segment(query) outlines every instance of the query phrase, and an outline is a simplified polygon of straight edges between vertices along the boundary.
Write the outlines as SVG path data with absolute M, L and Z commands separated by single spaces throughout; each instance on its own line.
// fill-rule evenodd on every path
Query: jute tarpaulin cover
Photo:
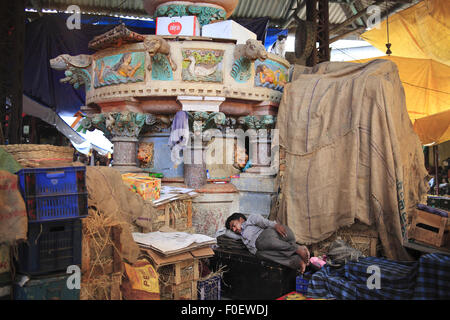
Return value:
M 406 229 L 408 212 L 426 196 L 426 174 L 420 141 L 414 131 L 405 106 L 405 98 L 395 63 L 383 60 L 376 60 L 365 64 L 326 62 L 311 68 L 295 65 L 292 83 L 287 85 L 279 109 L 277 126 L 279 130 L 281 146 L 286 149 L 286 170 L 282 184 L 283 196 L 276 216 L 280 222 L 288 225 L 294 232 L 298 243 L 312 244 L 326 239 L 341 227 L 353 224 L 356 219 L 367 225 L 375 224 L 386 255 L 391 259 L 411 259 L 401 244 Z

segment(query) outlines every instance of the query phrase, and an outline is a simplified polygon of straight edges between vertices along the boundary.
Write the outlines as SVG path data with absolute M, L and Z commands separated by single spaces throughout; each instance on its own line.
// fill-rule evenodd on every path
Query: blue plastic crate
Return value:
M 210 278 L 206 280 L 200 281 L 197 282 L 198 298 L 198 300 L 221 300 L 221 278 L 220 274 Z
M 26 205 L 29 223 L 47 221 L 52 221 L 60 219 L 78 218 L 87 216 L 88 212 L 86 180 L 86 167 L 60 167 L 58 168 L 45 168 L 23 169 L 18 172 L 20 190 Z
M 73 265 L 81 265 L 82 241 L 82 224 L 80 218 L 75 220 L 67 220 L 41 223 L 29 224 L 28 231 L 28 238 L 27 242 L 20 243 L 18 249 L 18 258 L 16 262 L 18 272 L 23 274 L 34 275 L 40 275 L 60 271 L 66 271 L 68 266 Z
M 40 278 L 33 278 L 21 286 L 17 283 L 14 284 L 13 289 L 13 294 L 14 300 L 80 300 L 80 289 L 69 289 L 67 285 L 67 281 L 70 275 L 60 274 L 62 275 L 53 275 Z
M 304 278 L 304 277 L 300 275 L 296 277 L 296 292 L 304 294 L 308 294 L 307 293 L 309 282 L 309 280 Z

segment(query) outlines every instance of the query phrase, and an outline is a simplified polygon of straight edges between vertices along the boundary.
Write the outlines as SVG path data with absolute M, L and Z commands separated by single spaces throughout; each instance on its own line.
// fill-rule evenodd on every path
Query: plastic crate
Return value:
M 29 225 L 28 234 L 28 241 L 19 245 L 18 251 L 17 270 L 18 272 L 31 275 L 37 275 L 60 271 L 66 271 L 67 267 L 71 265 L 81 265 L 82 235 L 82 226 L 81 219 L 75 220 L 70 220 L 31 224 Z
M 443 209 L 449 211 L 450 211 L 450 197 L 440 196 L 428 196 L 427 199 L 427 205 L 433 207 Z
M 22 286 L 17 283 L 14 284 L 13 289 L 13 294 L 14 300 L 79 300 L 80 296 L 80 289 L 68 289 L 67 281 L 70 275 L 53 275 L 51 276 L 31 279 Z
M 220 275 L 216 275 L 208 279 L 199 281 L 197 283 L 198 296 L 198 300 L 221 300 L 221 279 L 222 279 Z
M 20 190 L 26 205 L 29 222 L 53 221 L 60 219 L 87 217 L 88 211 L 86 180 L 86 167 L 59 167 L 57 168 L 43 168 L 23 169 L 18 172 Z
M 304 278 L 304 277 L 300 275 L 296 277 L 296 292 L 306 295 L 308 290 L 309 280 Z
M 233 249 L 226 249 L 218 247 L 213 249 L 215 254 L 211 259 L 211 270 L 217 271 L 225 267 L 221 284 L 222 296 L 233 300 L 273 300 L 285 294 L 295 290 L 295 286 L 296 270 L 286 267 L 274 262 L 265 260 L 261 260 L 247 250 Z

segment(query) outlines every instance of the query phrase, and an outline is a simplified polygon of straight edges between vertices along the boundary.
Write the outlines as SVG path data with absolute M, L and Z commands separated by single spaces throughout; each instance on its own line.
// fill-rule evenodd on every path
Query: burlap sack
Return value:
M 341 227 L 353 224 L 356 219 L 368 225 L 376 224 L 385 253 L 389 259 L 409 260 L 409 256 L 402 245 L 407 221 L 407 216 L 417 203 L 423 201 L 427 190 L 425 178 L 427 174 L 420 142 L 414 131 L 406 109 L 404 93 L 395 63 L 384 60 L 377 60 L 364 64 L 333 62 L 323 63 L 311 68 L 295 66 L 292 82 L 287 85 L 279 108 L 277 127 L 279 129 L 281 146 L 286 149 L 286 169 L 282 185 L 283 196 L 276 217 L 280 222 L 288 225 L 294 232 L 298 242 L 308 244 L 316 243 L 329 237 Z
M 6 243 L 13 244 L 18 240 L 27 240 L 28 220 L 25 204 L 18 187 L 18 176 L 7 171 L 0 170 L 0 243 Z

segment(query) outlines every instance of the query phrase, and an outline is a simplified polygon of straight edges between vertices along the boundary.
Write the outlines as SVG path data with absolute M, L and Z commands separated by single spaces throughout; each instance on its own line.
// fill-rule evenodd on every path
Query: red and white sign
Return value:
M 167 36 L 200 36 L 200 26 L 196 16 L 186 16 L 182 17 L 156 17 L 156 35 Z

